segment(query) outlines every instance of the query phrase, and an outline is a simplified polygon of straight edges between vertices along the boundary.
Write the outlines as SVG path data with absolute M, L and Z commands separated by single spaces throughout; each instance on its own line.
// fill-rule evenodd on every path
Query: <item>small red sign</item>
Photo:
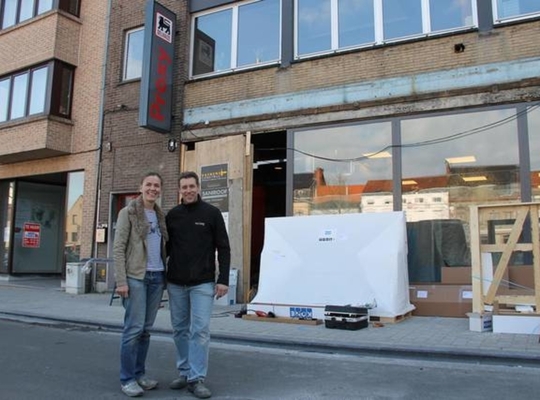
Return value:
M 40 248 L 41 225 L 37 223 L 25 222 L 23 228 L 22 247 L 31 248 Z

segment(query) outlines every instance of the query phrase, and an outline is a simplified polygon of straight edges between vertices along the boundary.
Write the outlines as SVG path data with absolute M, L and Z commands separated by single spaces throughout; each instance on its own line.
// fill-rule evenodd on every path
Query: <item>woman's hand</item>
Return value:
M 129 286 L 127 285 L 122 285 L 124 286 L 119 286 L 116 288 L 116 292 L 119 296 L 123 298 L 127 298 L 129 295 Z

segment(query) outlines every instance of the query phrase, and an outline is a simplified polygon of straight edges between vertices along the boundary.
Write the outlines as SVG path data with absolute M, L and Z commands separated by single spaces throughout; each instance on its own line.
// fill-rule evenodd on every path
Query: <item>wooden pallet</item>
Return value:
M 369 322 L 371 323 L 375 322 L 384 323 L 398 323 L 412 316 L 413 311 L 412 311 L 407 312 L 407 313 L 393 317 L 388 317 L 370 316 L 369 318 Z
M 242 316 L 242 319 L 246 320 L 266 322 L 288 323 L 291 324 L 314 325 L 318 325 L 322 324 L 322 320 L 304 320 L 296 318 L 276 317 L 271 318 L 267 317 L 260 317 L 256 315 L 247 314 Z

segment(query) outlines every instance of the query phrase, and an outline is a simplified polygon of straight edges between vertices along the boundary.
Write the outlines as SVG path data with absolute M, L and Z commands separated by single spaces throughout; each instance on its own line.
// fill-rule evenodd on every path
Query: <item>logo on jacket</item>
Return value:
M 205 223 L 203 222 L 195 222 L 195 225 L 201 226 L 205 226 Z

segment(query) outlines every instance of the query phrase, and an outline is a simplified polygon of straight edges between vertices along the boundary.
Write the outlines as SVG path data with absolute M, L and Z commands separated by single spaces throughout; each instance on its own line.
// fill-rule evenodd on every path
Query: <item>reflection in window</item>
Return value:
M 0 11 L 2 14 L 0 29 L 5 29 L 16 24 L 23 22 L 53 9 L 53 7 L 66 11 L 74 15 L 78 16 L 79 2 L 81 0 L 59 0 L 53 4 L 53 0 L 2 0 L 0 3 Z
M 272 0 L 248 4 L 238 8 L 238 51 L 237 66 L 243 66 L 263 63 L 279 59 L 280 21 L 280 1 Z
M 139 79 L 142 75 L 143 44 L 144 42 L 144 28 L 138 28 L 127 32 L 125 38 L 125 50 L 124 63 L 123 80 Z
M 19 118 L 25 116 L 26 107 L 27 93 L 28 73 L 25 73 L 14 77 L 13 82 L 13 87 L 11 99 L 11 108 L 10 119 L 14 119 Z
M 279 44 L 281 27 L 280 22 L 280 0 L 267 0 L 245 4 L 235 5 L 217 12 L 209 13 L 194 17 L 194 44 L 192 52 L 192 75 L 199 75 L 229 70 L 250 65 L 267 64 L 279 60 Z
M 468 1 L 442 0 L 430 0 L 430 15 L 431 31 L 440 31 L 453 29 L 462 27 L 473 26 L 472 7 L 472 4 Z
M 2 79 L 4 80 L 0 80 L 0 122 L 3 122 L 7 120 L 8 106 L 9 99 L 9 95 L 10 79 Z
M 17 0 L 5 0 L 3 3 L 3 15 L 1 28 L 3 29 L 7 28 L 16 24 L 17 20 Z
M 496 20 L 501 20 L 514 18 L 524 16 L 532 16 L 540 14 L 540 2 L 537 0 L 494 0 L 494 7 L 496 18 Z
M 33 71 L 32 74 L 31 86 L 30 95 L 30 102 L 29 115 L 36 114 L 44 112 L 45 108 L 46 91 L 47 79 L 48 67 L 43 67 Z
M 386 40 L 421 34 L 423 30 L 422 25 L 422 15 L 421 0 L 383 0 L 383 19 L 384 39 Z
M 531 171 L 532 201 L 536 202 L 540 202 L 540 105 L 527 108 L 528 114 L 527 112 L 528 127 Z
M 84 172 L 72 172 L 68 174 L 67 201 L 66 229 L 65 236 L 65 262 L 76 262 L 80 260 L 81 237 L 83 209 L 84 189 Z
M 294 132 L 294 149 L 301 151 L 294 154 L 293 201 L 293 215 L 332 214 L 385 211 L 392 210 L 391 155 L 385 148 L 391 144 L 391 124 L 384 122 L 379 123 L 345 126 Z M 327 146 L 330 140 L 333 146 Z M 380 198 L 370 195 L 377 194 Z
M 338 4 L 339 47 L 341 48 L 360 45 L 375 42 L 374 15 L 373 0 L 340 0 Z
M 303 54 L 315 53 L 331 49 L 332 40 L 331 37 L 331 0 L 298 0 L 297 19 L 298 53 Z
M 2 234 L 0 237 L 0 273 L 8 273 L 9 254 L 11 245 L 12 225 L 14 202 L 14 198 L 15 182 L 11 181 L 0 181 L 0 231 Z

